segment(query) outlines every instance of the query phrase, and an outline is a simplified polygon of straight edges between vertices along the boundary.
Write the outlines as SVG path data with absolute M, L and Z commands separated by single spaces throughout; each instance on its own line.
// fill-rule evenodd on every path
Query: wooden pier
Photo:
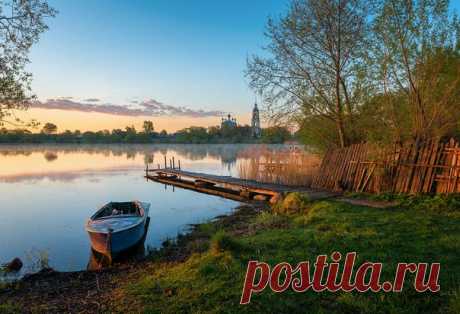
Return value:
M 337 196 L 339 194 L 321 190 L 314 190 L 303 187 L 297 187 L 275 184 L 258 182 L 251 180 L 241 179 L 229 176 L 221 176 L 203 173 L 185 171 L 179 168 L 175 168 L 172 161 L 170 163 L 172 167 L 168 168 L 146 169 L 145 177 L 150 180 L 174 186 L 199 192 L 223 197 L 239 201 L 245 201 L 252 200 L 276 202 L 286 194 L 292 192 L 298 192 L 307 193 L 310 199 L 313 200 Z

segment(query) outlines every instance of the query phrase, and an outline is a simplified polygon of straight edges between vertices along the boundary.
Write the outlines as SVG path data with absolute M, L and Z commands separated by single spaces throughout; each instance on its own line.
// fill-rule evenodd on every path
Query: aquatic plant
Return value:
M 296 147 L 288 149 L 271 149 L 264 146 L 260 147 L 251 147 L 239 153 L 240 160 L 238 166 L 238 173 L 240 178 L 254 180 L 261 182 L 282 184 L 293 186 L 310 186 L 314 177 L 319 169 L 321 159 L 319 155 L 308 152 L 301 148 Z
M 50 268 L 49 254 L 47 250 L 45 250 L 31 249 L 30 251 L 26 253 L 26 258 L 27 262 L 26 265 L 28 265 L 28 272 L 37 272 L 43 269 L 46 269 Z

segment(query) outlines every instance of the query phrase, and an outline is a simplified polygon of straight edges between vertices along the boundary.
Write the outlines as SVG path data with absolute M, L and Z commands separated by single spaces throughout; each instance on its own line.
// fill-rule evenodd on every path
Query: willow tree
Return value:
M 379 88 L 379 119 L 391 132 L 391 138 L 399 142 L 409 139 L 422 140 L 437 136 L 442 136 L 459 127 L 460 115 L 460 73 L 459 24 L 456 16 L 449 13 L 449 1 L 443 0 L 424 1 L 420 0 L 385 0 L 381 3 L 373 24 L 373 46 L 371 44 L 369 69 L 373 70 L 375 86 Z
M 268 57 L 253 56 L 248 60 L 247 73 L 251 86 L 262 95 L 267 106 L 266 111 L 272 120 L 302 124 L 306 127 L 305 137 L 321 138 L 325 146 L 336 146 L 343 147 L 353 141 L 353 117 L 362 92 L 358 67 L 362 62 L 363 50 L 365 46 L 368 18 L 369 1 L 353 0 L 293 0 L 287 14 L 278 19 L 269 19 L 266 34 L 270 42 L 266 49 Z M 315 123 L 320 123 L 318 127 L 309 127 Z M 333 127 L 332 131 L 326 130 L 329 126 Z
M 28 55 L 33 44 L 37 42 L 41 33 L 48 29 L 45 21 L 47 17 L 51 17 L 55 15 L 56 11 L 48 5 L 45 0 L 4 0 L 0 2 L 0 124 L 9 123 L 14 124 L 20 121 L 15 115 L 16 110 L 26 109 L 35 97 L 31 91 L 31 74 L 24 69 L 29 60 Z

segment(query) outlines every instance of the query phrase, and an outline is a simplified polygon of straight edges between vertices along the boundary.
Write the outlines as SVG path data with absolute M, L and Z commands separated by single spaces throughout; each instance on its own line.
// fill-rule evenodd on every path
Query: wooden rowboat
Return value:
M 90 238 L 92 248 L 97 252 L 111 256 L 120 252 L 127 250 L 141 241 L 146 231 L 146 225 L 150 204 L 136 201 L 130 202 L 111 202 L 105 205 L 94 214 L 86 223 L 86 229 Z

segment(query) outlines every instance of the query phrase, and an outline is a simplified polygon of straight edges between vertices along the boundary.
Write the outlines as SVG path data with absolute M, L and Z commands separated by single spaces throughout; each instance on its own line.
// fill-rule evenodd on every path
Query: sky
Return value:
M 277 16 L 287 9 L 288 0 L 235 0 L 229 1 L 199 0 L 195 1 L 179 0 L 124 1 L 116 0 L 80 1 L 49 0 L 50 4 L 59 11 L 58 15 L 49 21 L 49 29 L 31 50 L 28 68 L 33 74 L 32 89 L 42 103 L 41 108 L 33 108 L 25 114 L 25 118 L 36 118 L 43 122 L 54 122 L 61 129 L 98 129 L 122 127 L 127 123 L 138 125 L 145 119 L 152 119 L 159 130 L 164 128 L 171 131 L 192 125 L 206 126 L 219 124 L 221 114 L 228 112 L 234 114 L 242 124 L 249 123 L 255 95 L 249 88 L 244 75 L 247 56 L 261 53 L 266 40 L 263 34 L 268 16 Z M 136 112 L 108 114 L 114 105 L 134 108 Z M 145 107 L 146 103 L 157 104 L 155 108 Z M 107 110 L 99 111 L 100 105 L 105 105 Z M 66 107 L 73 111 L 58 109 Z
M 247 57 L 253 54 L 263 54 L 262 47 L 268 43 L 263 35 L 268 16 L 277 17 L 288 9 L 289 0 L 144 0 L 49 0 L 50 5 L 59 11 L 56 17 L 49 20 L 49 29 L 31 50 L 28 70 L 33 73 L 33 90 L 41 103 L 21 115 L 25 120 L 34 118 L 43 123 L 52 122 L 58 125 L 60 132 L 66 129 L 94 130 L 120 128 L 134 124 L 138 129 L 144 120 L 153 120 L 156 130 L 174 131 L 192 125 L 201 126 L 217 125 L 224 114 L 231 113 L 237 117 L 239 123 L 248 125 L 255 96 L 244 76 Z M 460 0 L 450 1 L 452 10 L 460 11 Z

